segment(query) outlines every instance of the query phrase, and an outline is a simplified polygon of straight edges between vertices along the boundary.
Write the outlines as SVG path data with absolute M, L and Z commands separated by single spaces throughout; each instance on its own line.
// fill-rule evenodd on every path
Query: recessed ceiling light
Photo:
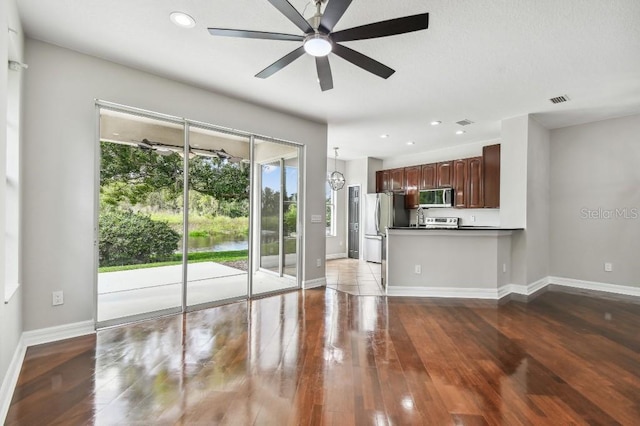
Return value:
M 442 123 L 441 122 L 441 121 L 433 121 L 430 123 L 432 126 L 436 126 Z
M 380 137 L 381 138 L 385 139 L 389 137 L 389 135 L 387 134 L 381 134 Z
M 181 12 L 172 12 L 170 15 L 170 20 L 178 26 L 185 28 L 191 28 L 195 26 L 195 20 L 189 15 L 185 13 Z
M 462 130 L 460 130 L 456 131 L 456 133 L 457 135 L 461 135 L 465 133 L 466 133 L 466 132 Z
M 407 145 L 415 145 L 415 142 L 413 141 L 409 141 L 408 140 Z

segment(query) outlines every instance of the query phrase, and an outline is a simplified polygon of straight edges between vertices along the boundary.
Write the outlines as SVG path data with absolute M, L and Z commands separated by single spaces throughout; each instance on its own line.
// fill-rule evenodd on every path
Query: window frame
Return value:
M 325 213 L 325 225 L 327 222 L 326 213 L 330 211 L 330 225 L 325 227 L 325 237 L 337 237 L 337 226 L 336 211 L 337 191 L 332 190 L 327 180 L 325 184 L 325 202 L 326 206 Z

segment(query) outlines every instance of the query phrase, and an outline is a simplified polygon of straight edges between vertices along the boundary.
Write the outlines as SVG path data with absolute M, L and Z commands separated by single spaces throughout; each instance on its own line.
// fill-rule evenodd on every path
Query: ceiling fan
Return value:
M 135 144 L 140 148 L 144 150 L 154 151 L 160 155 L 167 156 L 177 153 L 182 156 L 183 154 L 183 147 L 164 144 L 159 142 L 150 141 L 149 139 L 145 138 Z M 189 158 L 193 158 L 196 156 L 201 156 L 215 158 L 228 161 L 232 163 L 239 163 L 244 161 L 243 157 L 238 157 L 228 153 L 223 149 L 209 149 L 193 148 L 189 150 Z
M 338 43 L 343 42 L 376 38 L 407 33 L 428 28 L 428 13 L 414 15 L 374 23 L 333 32 L 334 27 L 350 5 L 353 0 L 312 0 L 316 7 L 316 14 L 307 21 L 287 0 L 267 0 L 292 22 L 303 31 L 304 35 L 220 28 L 207 28 L 212 35 L 245 38 L 303 42 L 302 45 L 256 74 L 260 78 L 267 78 L 302 56 L 305 52 L 315 57 L 319 83 L 322 91 L 333 89 L 333 79 L 328 57 L 329 53 L 333 53 L 361 68 L 385 79 L 391 76 L 396 71 L 367 56 Z M 327 3 L 324 12 L 320 12 L 323 3 Z

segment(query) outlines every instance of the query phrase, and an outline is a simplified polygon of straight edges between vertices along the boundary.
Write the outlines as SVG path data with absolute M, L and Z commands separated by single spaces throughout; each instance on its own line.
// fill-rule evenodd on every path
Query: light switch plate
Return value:
M 311 222 L 314 223 L 322 223 L 323 219 L 321 215 L 311 215 Z

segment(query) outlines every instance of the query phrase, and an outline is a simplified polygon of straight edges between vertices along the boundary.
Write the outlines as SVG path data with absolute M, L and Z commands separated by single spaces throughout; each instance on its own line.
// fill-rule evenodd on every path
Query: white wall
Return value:
M 549 211 L 550 207 L 549 186 L 550 160 L 550 132 L 531 117 L 529 117 L 528 130 L 527 163 L 527 221 L 525 230 L 527 245 L 527 268 L 526 283 L 530 284 L 548 276 L 549 276 Z
M 26 45 L 26 61 L 30 64 L 25 83 L 24 116 L 25 121 L 23 162 L 24 206 L 24 329 L 30 330 L 92 319 L 95 269 L 93 258 L 95 176 L 94 156 L 96 147 L 94 98 L 104 100 L 302 143 L 306 145 L 305 214 L 304 281 L 324 278 L 324 268 L 315 266 L 315 258 L 324 258 L 325 248 L 324 224 L 312 224 L 310 218 L 314 214 L 324 215 L 324 179 L 326 171 L 327 126 L 290 116 L 183 84 L 28 38 Z M 52 290 L 64 290 L 66 304 L 56 307 L 50 306 Z
M 527 115 L 502 120 L 501 139 L 501 165 L 500 188 L 500 226 L 505 227 L 521 228 L 526 226 L 527 190 L 527 152 L 529 119 Z
M 640 114 L 559 129 L 551 130 L 551 171 L 550 175 L 551 207 L 550 240 L 551 272 L 553 276 L 620 285 L 640 287 L 640 263 L 637 258 L 640 251 Z M 603 265 L 606 261 L 613 264 L 613 272 L 605 272 Z
M 445 148 L 406 155 L 396 156 L 391 159 L 385 159 L 383 163 L 383 169 L 388 169 L 446 161 L 471 157 L 482 156 L 482 150 L 483 146 L 500 143 L 500 140 L 492 140 L 488 141 L 483 141 L 454 146 Z
M 15 293 L 10 291 L 12 297 L 5 293 L 19 278 L 16 266 L 19 259 L 19 225 L 13 216 L 20 211 L 19 198 L 20 194 L 19 175 L 14 175 L 17 171 L 14 163 L 17 159 L 16 145 L 20 142 L 19 116 L 15 112 L 15 107 L 19 108 L 20 76 L 21 71 L 9 71 L 6 65 L 9 59 L 23 61 L 22 53 L 23 35 L 14 0 L 0 1 L 0 85 L 0 231 L 0 264 L 2 268 L 0 275 L 0 347 L 0 401 L 9 391 L 9 368 L 19 343 L 23 328 L 22 323 L 22 288 L 18 288 Z M 5 417 L 1 407 L 0 412 L 0 419 Z M 7 117 L 8 105 L 12 105 L 8 110 L 13 112 Z M 13 29 L 17 33 L 9 33 L 9 28 Z M 7 266 L 11 267 L 10 271 L 6 270 Z
M 503 227 L 521 227 L 526 229 L 514 233 L 512 238 L 511 279 L 513 284 L 528 285 L 549 276 L 549 167 L 549 132 L 529 115 L 502 120 L 501 172 L 501 195 L 500 222 Z
M 347 213 L 348 187 L 346 183 L 342 190 L 337 191 L 335 195 L 336 236 L 326 236 L 326 257 L 329 259 L 343 257 L 347 257 Z M 327 177 L 336 169 L 344 175 L 346 180 L 348 181 L 345 170 L 345 161 L 327 158 Z

